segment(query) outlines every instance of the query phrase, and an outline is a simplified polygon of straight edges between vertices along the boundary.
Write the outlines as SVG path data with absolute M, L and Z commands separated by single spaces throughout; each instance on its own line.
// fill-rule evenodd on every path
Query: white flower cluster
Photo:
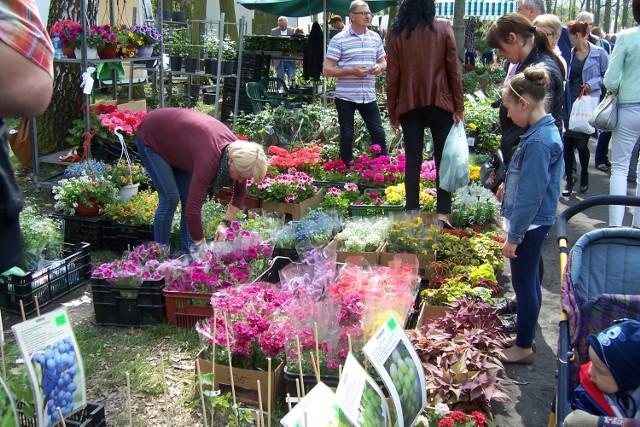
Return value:
M 389 230 L 392 222 L 390 217 L 377 217 L 356 217 L 349 220 L 345 225 L 343 230 L 336 235 L 336 240 L 341 241 L 344 249 L 349 252 L 372 252 L 376 250 L 387 236 Z
M 499 203 L 496 198 L 493 192 L 476 182 L 469 183 L 469 185 L 456 190 L 453 200 L 453 205 L 458 206 L 472 206 L 478 203 L 489 203 L 499 207 Z

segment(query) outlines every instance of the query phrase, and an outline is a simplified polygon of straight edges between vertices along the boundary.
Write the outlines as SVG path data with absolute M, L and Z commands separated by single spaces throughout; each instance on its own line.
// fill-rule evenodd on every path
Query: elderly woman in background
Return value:
M 449 221 L 451 209 L 451 194 L 439 188 L 440 166 L 445 141 L 453 124 L 462 121 L 464 117 L 463 91 L 455 39 L 451 24 L 447 19 L 435 18 L 435 0 L 402 0 L 399 5 L 395 21 L 391 24 L 387 68 L 387 104 L 391 126 L 395 129 L 402 125 L 406 155 L 405 178 L 406 203 L 405 211 L 419 210 L 419 187 L 424 141 L 424 129 L 429 126 L 433 138 L 436 169 L 437 199 L 437 220 L 439 225 L 446 228 L 453 228 Z
M 158 193 L 159 202 L 154 219 L 154 241 L 169 245 L 173 217 L 178 203 L 181 202 L 181 232 L 182 250 L 187 253 L 193 244 L 198 245 L 206 243 L 203 231 L 201 210 L 210 187 L 215 194 L 224 187 L 233 186 L 234 195 L 225 215 L 217 230 L 215 240 L 222 240 L 228 227 L 242 206 L 246 193 L 246 179 L 251 178 L 259 183 L 266 176 L 267 160 L 263 148 L 256 143 L 238 140 L 235 134 L 222 123 L 210 116 L 191 109 L 173 108 L 164 108 L 148 112 L 139 127 L 136 143 L 141 159 Z
M 610 195 L 625 195 L 627 191 L 627 175 L 632 151 L 640 135 L 640 79 L 640 27 L 636 26 L 622 31 L 618 36 L 610 59 L 610 63 L 604 77 L 604 84 L 608 90 L 618 94 L 618 125 L 612 132 L 611 147 L 611 167 Z M 609 206 L 609 226 L 622 226 L 625 210 L 625 206 Z M 635 22 L 640 25 L 640 0 L 632 0 L 632 12 Z M 633 218 L 633 227 L 640 228 L 640 214 L 636 208 Z M 640 196 L 640 185 L 636 185 L 636 196 Z
M 537 16 L 532 23 L 541 31 L 546 34 L 553 51 L 559 58 L 563 66 L 562 71 L 566 77 L 567 72 L 567 66 L 566 61 L 562 58 L 562 53 L 558 45 L 561 36 L 563 25 L 558 16 L 551 14 L 545 14 Z

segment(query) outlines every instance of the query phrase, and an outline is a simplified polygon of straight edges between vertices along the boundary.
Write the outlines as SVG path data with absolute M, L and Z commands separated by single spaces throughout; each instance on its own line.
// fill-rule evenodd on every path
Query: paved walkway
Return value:
M 539 327 L 536 338 L 537 348 L 536 359 L 533 365 L 527 366 L 508 365 L 506 370 L 510 380 L 506 384 L 511 398 L 510 402 L 493 404 L 496 426 L 514 426 L 538 427 L 547 426 L 550 409 L 555 390 L 556 357 L 558 334 L 558 324 L 560 316 L 560 282 L 559 259 L 556 230 L 554 226 L 545 242 L 543 253 L 545 271 L 542 286 L 543 303 L 539 319 Z M 597 195 L 607 195 L 609 191 L 609 174 L 596 170 L 594 164 L 595 139 L 590 141 L 591 161 L 589 166 L 590 180 L 590 188 L 584 195 L 577 192 L 579 185 L 574 186 L 576 191 L 569 197 L 561 197 L 558 213 L 586 198 Z M 597 206 L 575 216 L 570 220 L 568 230 L 569 247 L 571 247 L 582 234 L 592 230 L 606 227 L 608 223 L 608 206 Z M 623 224 L 630 227 L 632 210 L 628 208 Z M 635 195 L 635 182 L 628 185 L 628 195 Z

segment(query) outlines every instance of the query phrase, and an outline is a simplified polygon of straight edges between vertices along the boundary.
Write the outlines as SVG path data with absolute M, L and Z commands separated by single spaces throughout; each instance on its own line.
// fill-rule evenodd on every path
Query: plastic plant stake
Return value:
M 264 416 L 262 398 L 262 391 L 261 389 L 260 380 L 257 380 L 258 397 L 259 403 L 259 413 L 258 422 L 259 426 L 264 427 Z
M 320 374 L 320 367 L 319 369 L 320 363 L 319 347 L 318 330 L 318 326 L 317 322 L 314 322 L 314 328 L 315 342 L 316 358 L 318 366 L 318 373 L 317 371 L 318 382 L 320 382 L 319 378 Z
M 271 427 L 271 380 L 272 366 L 272 362 L 271 358 L 267 358 L 268 370 L 268 388 L 267 393 L 268 399 L 267 403 L 268 423 L 268 427 Z
M 304 384 L 303 380 L 302 361 L 301 347 L 300 344 L 299 336 L 296 336 L 297 354 L 299 373 L 299 378 L 301 383 Z M 302 393 L 302 397 L 304 397 L 305 393 L 304 394 L 304 389 L 303 387 Z
M 26 321 L 26 317 L 24 308 L 23 301 L 21 300 L 19 300 L 20 309 L 22 318 L 22 321 Z
M 301 383 L 300 379 L 296 378 L 296 386 L 297 398 L 297 402 L 300 402 L 301 398 Z
M 127 403 L 129 419 L 129 426 L 131 427 L 133 426 L 132 417 L 131 395 L 130 384 L 130 379 L 129 372 L 125 372 L 126 379 L 127 393 Z
M 62 427 L 66 427 L 66 424 L 60 407 L 57 407 L 56 409 L 62 425 Z
M 35 302 L 37 316 L 39 316 L 41 315 L 39 303 L 38 298 L 37 296 L 34 296 L 34 304 Z
M 166 374 L 164 364 L 164 360 L 163 353 L 160 353 L 160 360 L 162 377 L 163 385 L 163 389 L 165 400 L 166 410 L 165 417 L 167 425 L 170 425 L 169 419 L 169 415 L 170 409 L 169 402 L 168 389 L 166 379 Z
M 233 373 L 231 354 L 230 345 L 230 337 L 228 329 L 228 320 L 225 315 L 225 329 L 227 342 L 227 346 L 228 360 L 230 376 L 232 392 L 234 411 L 237 407 L 235 387 Z
M 290 411 L 292 410 L 291 399 L 290 395 L 288 392 L 286 395 L 287 399 L 288 409 Z

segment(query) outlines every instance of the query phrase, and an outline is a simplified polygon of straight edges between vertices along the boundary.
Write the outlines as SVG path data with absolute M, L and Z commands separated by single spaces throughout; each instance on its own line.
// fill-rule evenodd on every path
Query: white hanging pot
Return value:
M 97 49 L 89 47 L 87 47 L 87 59 L 97 59 L 99 58 L 98 54 Z M 75 55 L 77 59 L 83 58 L 82 57 L 82 53 L 81 49 L 75 49 Z
M 136 184 L 127 185 L 119 189 L 118 196 L 118 200 L 121 202 L 126 202 L 130 201 L 132 197 L 138 193 L 139 185 L 139 183 L 134 183 Z

